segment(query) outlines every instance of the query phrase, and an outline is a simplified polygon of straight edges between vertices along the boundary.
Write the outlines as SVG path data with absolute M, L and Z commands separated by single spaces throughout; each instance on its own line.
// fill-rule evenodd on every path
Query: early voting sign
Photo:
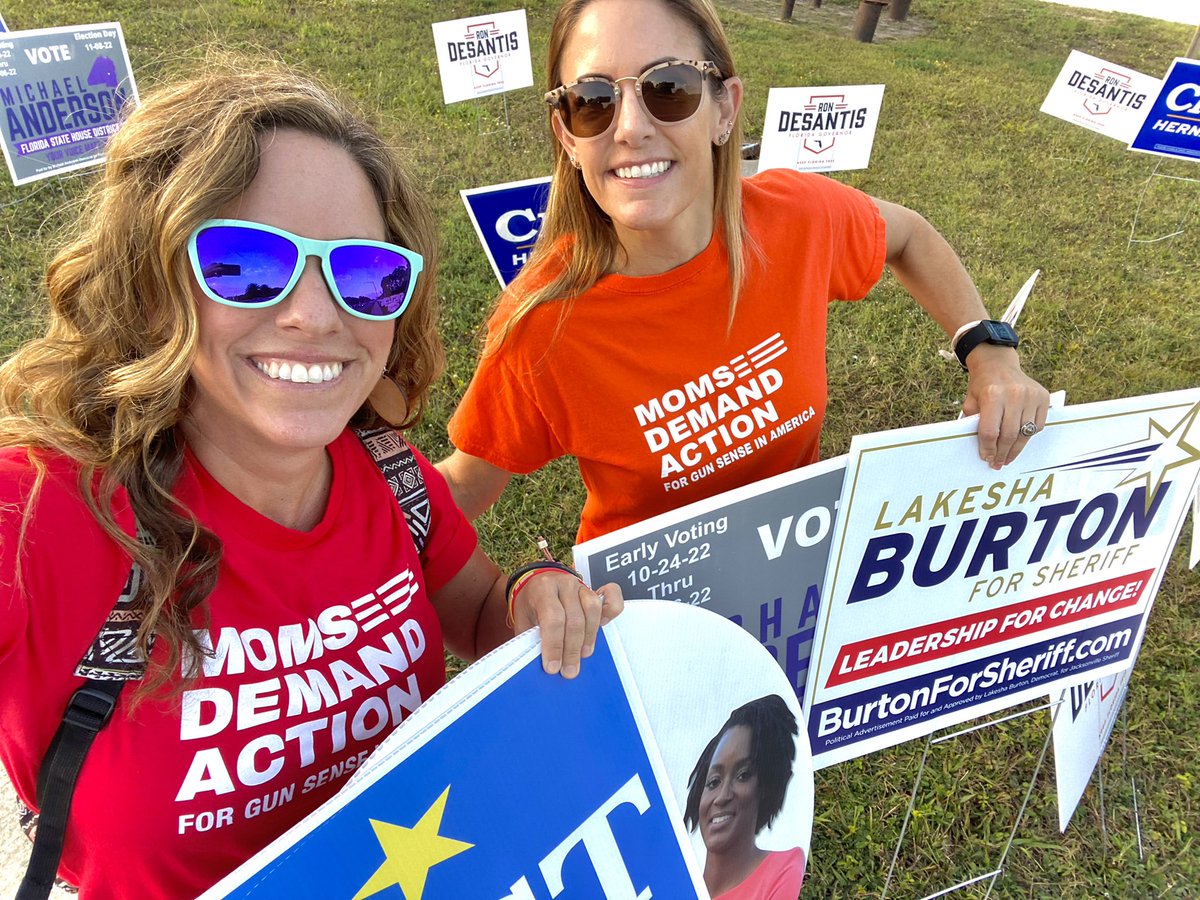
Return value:
M 797 698 L 803 696 L 822 585 L 845 468 L 843 456 L 757 482 L 674 510 L 574 547 L 574 564 L 589 584 L 619 583 L 625 597 L 650 597 L 699 606 L 728 618 L 758 640 L 780 664 Z
M 508 285 L 527 261 L 539 233 L 547 204 L 551 178 L 544 177 L 477 188 L 460 190 L 460 194 L 472 223 L 502 288 Z
M 1179 158 L 1200 159 L 1200 61 L 1183 58 L 1176 58 L 1164 78 L 1161 89 L 1151 105 L 1143 123 L 1129 146 L 1131 150 Z
M 784 168 L 818 172 L 864 169 L 868 167 L 885 85 L 852 85 L 854 86 L 770 88 L 760 151 L 759 169 Z
M 1151 97 L 1158 96 L 1161 80 L 1073 49 L 1041 107 L 1043 112 L 1127 144 L 1134 138 L 1146 115 Z
M 448 104 L 520 88 L 532 86 L 533 82 L 525 9 L 434 23 L 432 27 L 443 90 L 444 102 Z
M 388 738 L 337 796 L 206 893 L 204 897 L 404 897 L 408 900 L 542 900 L 557 897 L 622 900 L 650 897 L 709 900 L 702 867 L 712 822 L 690 834 L 685 822 L 689 777 L 724 731 L 732 710 L 763 702 L 796 725 L 800 710 L 776 666 L 754 641 L 721 618 L 674 604 L 635 601 L 603 633 L 577 679 L 568 680 L 542 672 L 536 630 L 518 637 L 468 669 L 426 702 Z M 804 731 L 797 726 L 789 746 L 791 771 L 778 820 L 754 834 L 755 845 L 776 859 L 794 860 L 791 884 L 798 890 L 809 845 L 812 815 L 812 771 Z M 735 668 L 736 678 L 713 666 L 702 675 L 696 671 L 719 653 Z
M 0 36 L 0 103 L 4 117 L 2 148 L 13 182 L 18 185 L 101 163 L 106 139 L 118 128 L 122 107 L 138 98 L 120 24 L 100 24 L 13 32 Z
M 814 644 L 805 705 L 815 765 L 819 768 L 1057 691 L 1066 684 L 1105 677 L 1129 665 L 1200 474 L 1200 388 L 1051 410 L 1046 429 L 1031 440 L 1015 463 L 996 473 L 977 457 L 975 418 L 859 437 L 852 441 Z

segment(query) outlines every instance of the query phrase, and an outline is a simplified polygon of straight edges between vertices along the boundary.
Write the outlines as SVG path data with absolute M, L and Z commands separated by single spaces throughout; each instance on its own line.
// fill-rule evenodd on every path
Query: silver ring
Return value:
M 1021 435 L 1027 438 L 1035 435 L 1038 431 L 1038 427 L 1034 421 L 1027 421 L 1019 429 Z

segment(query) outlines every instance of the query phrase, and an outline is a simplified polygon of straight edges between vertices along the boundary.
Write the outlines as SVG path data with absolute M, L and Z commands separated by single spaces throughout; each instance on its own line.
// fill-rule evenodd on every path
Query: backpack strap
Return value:
M 39 770 L 37 789 L 38 814 L 24 810 L 21 822 L 34 841 L 30 860 L 16 896 L 17 900 L 45 900 L 56 881 L 75 784 L 92 742 L 111 717 L 120 694 L 127 682 L 140 679 L 145 673 L 145 661 L 137 647 L 136 636 L 140 618 L 132 606 L 142 581 L 141 568 L 134 563 L 116 604 L 74 672 L 87 680 L 73 695 Z M 138 527 L 138 537 L 144 542 L 149 539 Z
M 418 553 L 423 552 L 427 543 L 431 526 L 431 507 L 423 474 L 413 450 L 397 431 L 389 427 L 355 429 L 355 434 L 364 445 L 384 476 L 404 515 Z

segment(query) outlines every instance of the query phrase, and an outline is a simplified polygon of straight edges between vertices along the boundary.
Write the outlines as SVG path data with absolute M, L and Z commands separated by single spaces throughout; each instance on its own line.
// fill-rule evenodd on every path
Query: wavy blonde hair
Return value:
M 492 351 L 511 335 L 513 328 L 538 305 L 557 300 L 569 301 L 591 288 L 600 278 L 614 268 L 621 246 L 609 216 L 597 204 L 561 143 L 554 137 L 552 125 L 554 163 L 546 213 L 538 238 L 526 268 L 532 272 L 553 255 L 562 254 L 563 269 L 546 285 L 527 290 L 519 276 L 511 287 L 518 302 Z M 713 146 L 714 218 L 720 225 L 728 251 L 731 291 L 728 321 L 732 324 L 746 268 L 746 256 L 753 246 L 743 224 L 741 198 L 741 114 L 739 109 L 725 144 Z M 715 62 L 723 80 L 736 76 L 732 52 L 717 13 L 710 0 L 655 0 L 692 28 L 702 41 L 702 58 Z M 566 45 L 586 8 L 596 0 L 563 0 L 552 26 L 548 43 L 546 91 L 562 85 L 561 64 Z M 709 84 L 720 93 L 726 89 L 721 81 L 712 77 Z M 565 251 L 560 242 L 566 237 L 573 243 Z M 548 123 L 556 115 L 550 109 Z
M 38 449 L 65 455 L 79 464 L 79 491 L 102 529 L 142 567 L 143 581 L 136 603 L 142 617 L 137 643 L 148 660 L 152 635 L 167 644 L 164 666 L 151 669 L 138 697 L 169 683 L 185 659 L 186 681 L 197 674 L 201 656 L 190 619 L 214 588 L 222 545 L 171 494 L 183 461 L 183 441 L 176 427 L 187 412 L 191 393 L 189 375 L 200 337 L 186 242 L 195 228 L 244 191 L 257 174 L 261 137 L 279 128 L 297 129 L 343 147 L 363 169 L 378 199 L 389 240 L 424 255 L 425 268 L 409 307 L 398 321 L 386 369 L 409 397 L 405 427 L 420 419 L 428 387 L 441 371 L 444 353 L 436 329 L 436 228 L 431 212 L 378 132 L 347 102 L 313 80 L 280 65 L 235 58 L 208 63 L 198 75 L 150 93 L 108 143 L 103 174 L 91 188 L 79 230 L 49 264 L 45 277 L 50 320 L 45 336 L 26 342 L 0 369 L 0 446 L 27 446 L 42 479 L 46 469 L 37 460 Z M 124 487 L 140 527 L 152 540 L 148 545 L 125 534 L 111 513 L 114 495 Z M 384 424 L 366 404 L 354 416 L 355 425 Z M 23 537 L 33 502 L 20 529 Z

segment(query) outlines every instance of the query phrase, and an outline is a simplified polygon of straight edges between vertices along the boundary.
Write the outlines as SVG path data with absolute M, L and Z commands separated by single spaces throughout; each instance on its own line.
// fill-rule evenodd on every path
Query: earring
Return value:
M 409 410 L 408 398 L 404 389 L 385 371 L 367 398 L 370 404 L 379 416 L 392 425 L 401 425 L 407 417 Z
M 732 128 L 732 123 L 730 123 L 722 134 L 717 138 L 716 142 L 717 146 L 722 146 L 726 144 L 731 136 Z
M 581 165 L 573 155 L 568 155 L 570 163 L 576 170 L 580 170 L 582 167 Z

